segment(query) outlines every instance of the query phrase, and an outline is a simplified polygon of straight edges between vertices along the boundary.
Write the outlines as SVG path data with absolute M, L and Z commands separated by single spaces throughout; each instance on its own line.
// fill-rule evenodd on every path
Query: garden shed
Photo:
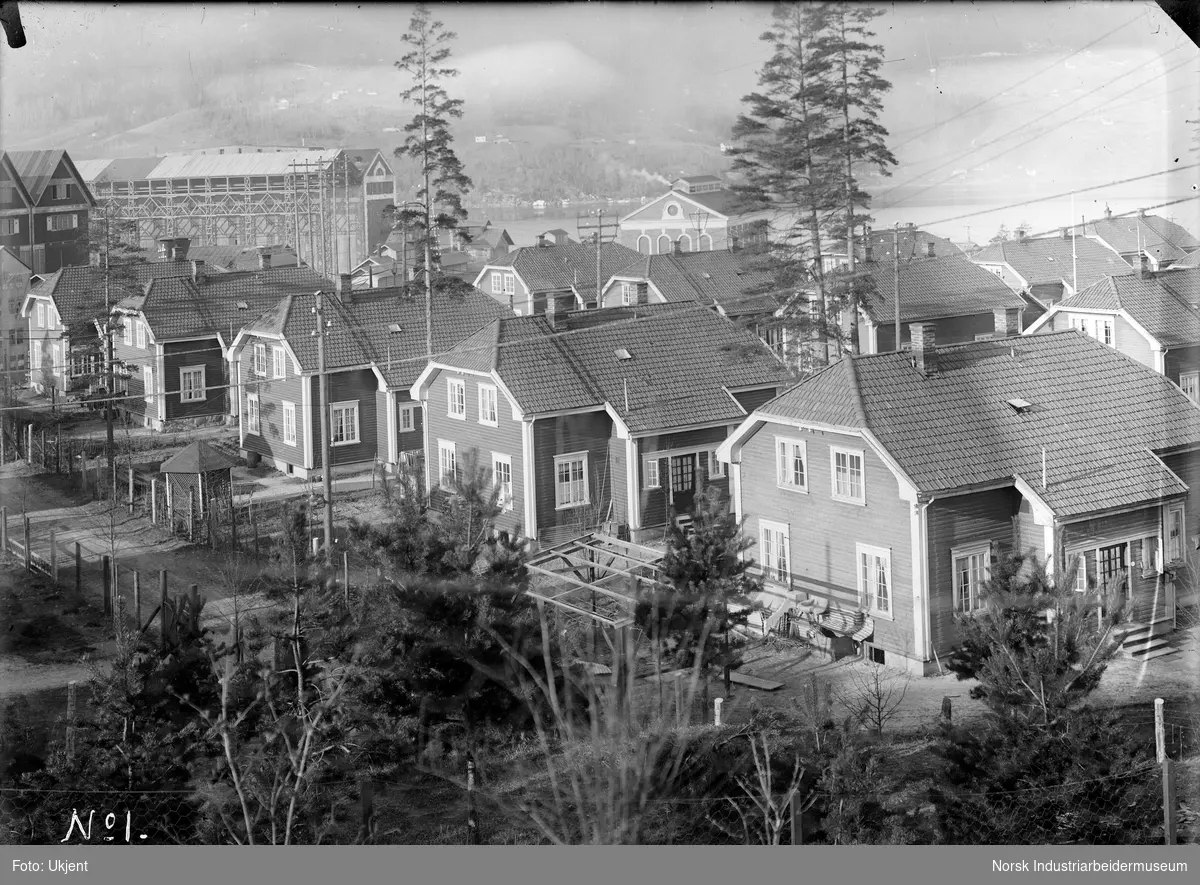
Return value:
M 195 441 L 161 464 L 160 470 L 165 480 L 167 506 L 172 528 L 182 528 L 192 534 L 196 521 L 202 521 L 210 514 L 227 513 L 232 506 L 232 484 L 231 471 L 238 461 L 202 441 Z

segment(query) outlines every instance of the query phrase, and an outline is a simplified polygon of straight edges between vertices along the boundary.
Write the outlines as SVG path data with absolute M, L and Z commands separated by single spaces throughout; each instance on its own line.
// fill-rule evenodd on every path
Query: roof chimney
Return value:
M 998 338 L 1005 337 L 1015 337 L 1021 333 L 1021 308 L 998 308 L 993 311 L 994 315 L 994 337 Z
M 552 294 L 547 297 L 544 315 L 551 329 L 557 331 L 559 327 L 560 319 L 558 315 L 556 300 Z
M 537 235 L 536 242 L 537 247 L 546 247 L 546 237 L 544 233 L 542 233 Z
M 936 325 L 931 323 L 909 323 L 911 347 L 915 367 L 923 374 L 928 376 L 938 373 L 938 361 L 936 347 Z
M 682 238 L 673 241 L 672 246 L 672 250 L 673 254 L 679 254 L 683 251 L 682 248 Z
M 1146 279 L 1151 276 L 1151 272 L 1149 258 L 1145 253 L 1141 253 L 1139 257 L 1139 265 L 1137 271 L 1138 278 L 1142 279 Z
M 935 257 L 935 242 L 931 240 L 927 242 L 927 257 L 931 258 Z
M 1139 218 L 1146 218 L 1146 209 L 1140 208 L 1137 213 Z
M 1065 227 L 1061 227 L 1060 231 L 1062 239 L 1070 239 L 1071 236 L 1069 228 Z
M 1022 228 L 1018 228 L 1016 232 L 1018 241 L 1023 241 L 1026 236 L 1026 231 Z
M 352 274 L 341 274 L 337 277 L 336 286 L 336 290 L 339 300 L 343 303 L 351 303 L 353 297 Z
M 864 261 L 868 263 L 873 262 L 873 245 L 869 242 L 864 244 L 863 250 L 864 252 Z
M 1112 212 L 1106 203 L 1104 212 L 1104 216 L 1107 220 L 1112 218 Z
M 191 278 L 194 283 L 199 284 L 203 282 L 205 278 L 204 266 L 204 262 L 200 260 L 191 260 Z
M 272 257 L 269 251 L 264 250 L 259 252 L 259 270 L 265 270 L 270 269 L 272 265 Z

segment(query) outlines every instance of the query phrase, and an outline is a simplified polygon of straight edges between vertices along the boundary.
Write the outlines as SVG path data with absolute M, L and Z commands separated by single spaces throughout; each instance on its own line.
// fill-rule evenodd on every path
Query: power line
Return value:
M 977 212 L 964 214 L 948 218 L 922 222 L 920 226 L 932 226 L 993 213 L 1001 209 L 987 209 Z M 1200 195 L 1177 199 L 1153 206 L 1145 207 L 1144 211 L 1150 211 L 1175 205 L 1193 200 L 1200 199 Z M 1043 201 L 1039 199 L 1011 205 L 1002 209 L 1014 208 Z M 1113 215 L 1112 217 L 1126 217 L 1131 216 L 1143 210 L 1139 209 Z M 1057 229 L 1026 235 L 1031 238 L 1056 233 Z

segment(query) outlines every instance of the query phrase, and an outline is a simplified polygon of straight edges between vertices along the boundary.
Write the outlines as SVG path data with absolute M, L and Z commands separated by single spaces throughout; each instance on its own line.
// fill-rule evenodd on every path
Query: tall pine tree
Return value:
M 421 181 L 417 190 L 419 209 L 410 209 L 406 203 L 394 214 L 399 224 L 415 228 L 421 241 L 424 255 L 427 354 L 432 354 L 432 306 L 433 274 L 438 268 L 436 234 L 439 229 L 452 230 L 467 217 L 461 197 L 472 185 L 453 149 L 450 120 L 462 117 L 462 100 L 450 98 L 443 85 L 443 81 L 458 75 L 458 70 L 444 66 L 451 54 L 450 44 L 458 35 L 445 30 L 443 23 L 432 19 L 427 7 L 422 4 L 417 7 L 401 40 L 410 49 L 394 66 L 411 77 L 412 85 L 400 94 L 403 100 L 416 106 L 418 112 L 404 128 L 406 134 L 405 143 L 395 149 L 395 156 L 412 158 L 420 168 Z

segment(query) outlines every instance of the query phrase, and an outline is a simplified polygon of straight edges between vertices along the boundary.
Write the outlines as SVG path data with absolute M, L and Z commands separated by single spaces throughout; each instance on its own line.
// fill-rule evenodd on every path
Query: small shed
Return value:
M 232 488 L 231 469 L 238 461 L 202 441 L 195 441 L 162 463 L 159 470 L 165 477 L 167 505 L 173 523 L 180 518 L 187 519 L 190 500 L 193 517 L 203 519 L 210 508 L 217 514 L 225 512 L 232 505 Z

